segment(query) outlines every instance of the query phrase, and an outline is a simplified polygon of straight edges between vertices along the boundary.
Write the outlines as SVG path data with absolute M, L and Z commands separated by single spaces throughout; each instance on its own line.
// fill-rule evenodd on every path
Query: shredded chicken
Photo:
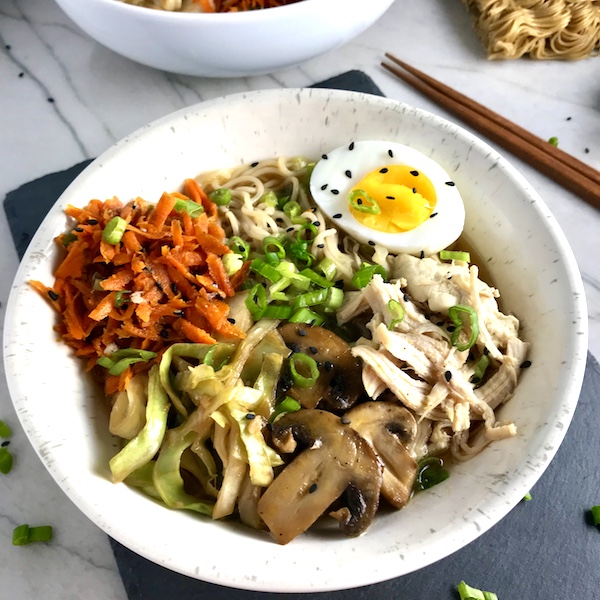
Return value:
M 445 263 L 436 258 L 419 258 L 408 255 L 400 255 L 392 259 L 392 280 L 388 284 L 377 274 L 363 290 L 348 293 L 337 317 L 340 324 L 362 319 L 372 339 L 360 338 L 351 353 L 363 361 L 363 383 L 367 394 L 374 399 L 391 392 L 397 401 L 414 412 L 421 431 L 421 447 L 415 454 L 451 452 L 459 461 L 469 459 L 491 442 L 517 435 L 516 425 L 497 421 L 495 410 L 512 396 L 527 349 L 527 344 L 518 338 L 519 322 L 514 316 L 501 313 L 498 303 L 499 292 L 480 279 L 477 267 L 460 261 Z M 458 304 L 472 308 L 477 315 L 479 332 L 471 350 L 459 351 L 451 342 L 451 333 L 457 325 L 449 318 L 449 309 Z M 399 303 L 404 313 L 400 321 L 390 310 L 390 300 Z M 484 377 L 476 374 L 479 361 L 490 362 Z

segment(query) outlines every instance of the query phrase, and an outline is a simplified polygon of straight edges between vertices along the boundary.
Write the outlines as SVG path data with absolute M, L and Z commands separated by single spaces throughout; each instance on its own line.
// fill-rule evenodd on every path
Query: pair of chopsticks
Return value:
M 536 136 L 505 118 L 411 66 L 387 52 L 386 57 L 395 64 L 382 63 L 383 67 L 431 99 L 498 144 L 578 196 L 594 207 L 600 210 L 600 172 L 558 148 L 549 142 Z

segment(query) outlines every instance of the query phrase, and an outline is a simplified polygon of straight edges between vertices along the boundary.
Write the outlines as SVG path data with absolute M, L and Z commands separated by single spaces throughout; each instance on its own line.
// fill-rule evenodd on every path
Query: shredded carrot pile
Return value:
M 204 12 L 236 12 L 278 7 L 297 2 L 301 0 L 193 0 L 198 4 L 200 4 Z
M 63 341 L 87 362 L 88 371 L 94 368 L 99 357 L 116 349 L 129 348 L 148 350 L 161 354 L 172 343 L 183 341 L 215 344 L 216 338 L 242 339 L 246 335 L 228 320 L 229 308 L 226 300 L 234 295 L 247 276 L 249 262 L 230 278 L 223 265 L 222 256 L 230 252 L 218 220 L 217 208 L 194 179 L 187 179 L 182 193 L 164 193 L 156 205 L 139 198 L 124 205 L 116 198 L 104 201 L 92 200 L 85 208 L 67 207 L 66 213 L 77 222 L 73 230 L 55 238 L 66 254 L 54 272 L 54 284 L 51 288 L 39 281 L 29 282 L 52 306 L 60 316 L 57 329 Z M 105 390 L 108 395 L 124 389 L 134 373 L 149 366 L 139 362 L 128 367 L 120 376 L 105 374 Z M 111 244 L 103 240 L 103 232 L 108 222 L 117 215 L 128 223 L 119 243 Z M 175 211 L 176 200 L 187 200 L 202 205 L 203 211 L 193 218 L 187 210 Z

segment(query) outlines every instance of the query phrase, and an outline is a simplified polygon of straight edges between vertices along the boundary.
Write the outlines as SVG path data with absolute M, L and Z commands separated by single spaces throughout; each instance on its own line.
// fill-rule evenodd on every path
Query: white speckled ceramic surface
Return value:
M 164 566 L 193 577 L 233 587 L 273 591 L 319 591 L 359 586 L 406 574 L 450 554 L 476 538 L 514 507 L 547 467 L 564 436 L 574 410 L 583 377 L 587 344 L 587 315 L 579 271 L 563 235 L 547 207 L 515 169 L 482 141 L 438 117 L 390 100 L 353 93 L 322 90 L 272 90 L 235 95 L 184 109 L 137 131 L 96 160 L 63 194 L 38 231 L 19 268 L 7 312 L 5 335 L 5 365 L 12 398 L 25 431 L 47 468 L 71 500 L 107 533 L 136 552 Z M 449 480 L 414 498 L 405 510 L 378 517 L 363 537 L 349 539 L 323 532 L 304 535 L 282 548 L 267 536 L 230 523 L 213 522 L 191 513 L 171 511 L 123 485 L 114 485 L 109 481 L 108 459 L 115 450 L 107 431 L 107 418 L 79 363 L 56 340 L 52 327 L 54 314 L 25 283 L 32 278 L 51 283 L 54 260 L 53 237 L 66 228 L 65 204 L 85 205 L 91 198 L 118 196 L 124 201 L 138 195 L 156 201 L 163 190 L 176 189 L 183 179 L 203 171 L 278 155 L 318 156 L 334 147 L 360 139 L 394 140 L 414 147 L 435 159 L 449 172 L 464 197 L 466 208 L 466 234 L 490 269 L 505 309 L 521 318 L 524 336 L 531 344 L 531 368 L 523 372 L 516 394 L 500 415 L 517 423 L 519 436 L 492 445 L 470 462 L 453 467 Z

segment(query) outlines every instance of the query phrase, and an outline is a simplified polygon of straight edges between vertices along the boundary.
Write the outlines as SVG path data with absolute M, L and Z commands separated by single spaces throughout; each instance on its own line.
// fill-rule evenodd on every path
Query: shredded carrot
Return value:
M 118 348 L 151 349 L 160 355 L 170 344 L 180 341 L 216 343 L 215 335 L 241 339 L 246 335 L 226 319 L 230 309 L 225 300 L 233 296 L 247 275 L 249 262 L 230 279 L 220 258 L 229 251 L 216 206 L 194 179 L 187 179 L 182 192 L 164 193 L 155 206 L 139 198 L 124 205 L 115 197 L 103 202 L 94 198 L 83 208 L 68 206 L 65 213 L 76 222 L 72 231 L 58 236 L 55 241 L 66 254 L 54 272 L 55 280 L 52 287 L 39 281 L 30 281 L 31 286 L 61 315 L 57 330 L 62 338 L 85 363 L 88 370 L 94 368 L 99 357 Z M 151 363 L 138 363 L 129 367 L 119 376 L 111 376 L 106 369 L 98 367 L 98 373 L 103 376 L 106 394 L 123 389 L 136 371 L 149 367 Z M 110 244 L 101 238 L 107 222 L 117 215 L 127 221 L 126 230 L 118 244 Z M 202 206 L 204 212 L 194 217 L 184 210 L 178 212 L 175 208 L 178 199 L 193 201 Z

